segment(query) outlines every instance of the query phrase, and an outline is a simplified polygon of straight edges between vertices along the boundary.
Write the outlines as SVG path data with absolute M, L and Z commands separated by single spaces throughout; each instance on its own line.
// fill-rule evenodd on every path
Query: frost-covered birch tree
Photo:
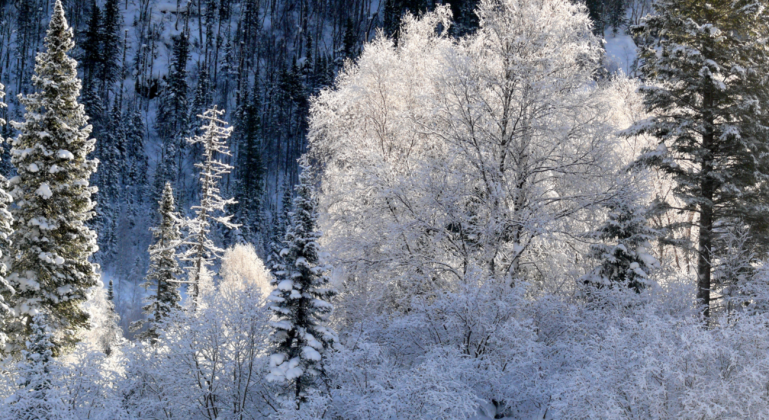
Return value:
M 42 311 L 49 314 L 49 327 L 54 331 L 55 355 L 62 346 L 74 344 L 74 330 L 88 327 L 88 315 L 80 305 L 86 300 L 88 288 L 97 284 L 96 266 L 88 259 L 97 250 L 96 235 L 85 223 L 93 216 L 94 202 L 90 199 L 96 188 L 89 186 L 89 177 L 96 171 L 97 162 L 87 157 L 93 151 L 95 140 L 89 138 L 91 128 L 83 107 L 78 101 L 81 85 L 76 73 L 76 61 L 68 55 L 74 47 L 73 33 L 67 22 L 61 1 L 56 0 L 45 40 L 45 50 L 37 54 L 33 85 L 35 92 L 19 99 L 26 109 L 24 122 L 12 124 L 20 133 L 11 146 L 12 162 L 19 174 L 11 180 L 13 200 L 14 230 L 12 237 L 14 255 L 8 279 L 17 292 L 14 301 L 14 309 L 19 321 L 12 333 L 22 335 L 15 342 L 20 345 L 29 333 L 32 316 Z
M 430 293 L 477 275 L 510 284 L 517 280 L 532 281 L 544 290 L 562 289 L 573 275 L 574 254 L 585 255 L 587 248 L 573 237 L 589 230 L 590 215 L 600 211 L 600 204 L 617 193 L 619 160 L 614 148 L 616 127 L 610 118 L 611 105 L 607 89 L 594 83 L 602 52 L 599 39 L 592 34 L 590 21 L 582 5 L 564 0 L 486 0 L 479 4 L 480 27 L 476 34 L 455 42 L 435 30 L 450 26 L 449 9 L 440 7 L 420 19 L 406 18 L 398 45 L 382 36 L 366 47 L 356 65 L 348 66 L 338 78 L 334 89 L 322 92 L 312 105 L 310 138 L 312 154 L 324 168 L 321 196 L 321 222 L 329 251 L 351 279 L 372 297 L 379 295 L 397 307 L 407 306 L 413 295 Z
M 202 134 L 188 139 L 188 144 L 200 144 L 203 149 L 203 162 L 194 164 L 200 171 L 200 183 L 201 187 L 200 204 L 192 207 L 196 214 L 195 218 L 187 221 L 189 234 L 183 243 L 190 248 L 182 255 L 182 259 L 190 264 L 188 268 L 191 300 L 193 309 L 196 305 L 201 281 L 208 272 L 208 268 L 213 262 L 215 258 L 220 258 L 224 250 L 215 245 L 210 237 L 212 221 L 231 230 L 239 226 L 229 221 L 232 216 L 225 213 L 227 206 L 235 203 L 234 199 L 221 198 L 219 184 L 222 177 L 230 172 L 232 167 L 223 160 L 223 156 L 231 156 L 226 141 L 232 132 L 232 128 L 226 126 L 227 122 L 219 118 L 226 112 L 215 107 L 198 116 L 206 123 L 201 128 Z

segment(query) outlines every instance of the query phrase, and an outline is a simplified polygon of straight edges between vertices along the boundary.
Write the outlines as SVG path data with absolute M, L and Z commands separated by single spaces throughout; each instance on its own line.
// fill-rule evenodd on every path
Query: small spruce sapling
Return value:
M 656 231 L 648 226 L 644 212 L 636 203 L 627 198 L 628 194 L 620 194 L 607 203 L 608 215 L 606 222 L 597 230 L 598 238 L 605 242 L 591 245 L 589 256 L 600 261 L 600 265 L 587 275 L 582 278 L 585 284 L 597 287 L 611 287 L 622 284 L 638 292 L 647 286 L 649 273 L 659 266 L 658 260 L 650 254 L 651 243 L 658 235 Z

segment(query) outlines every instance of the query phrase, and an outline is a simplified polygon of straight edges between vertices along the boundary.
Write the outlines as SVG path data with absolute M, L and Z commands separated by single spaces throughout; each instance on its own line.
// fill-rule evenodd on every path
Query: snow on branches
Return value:
M 194 165 L 200 170 L 201 199 L 199 204 L 192 207 L 197 217 L 186 221 L 189 232 L 182 244 L 189 247 L 180 258 L 190 264 L 188 268 L 191 304 L 194 309 L 197 304 L 201 284 L 209 274 L 208 269 L 215 258 L 221 258 L 224 250 L 215 245 L 210 236 L 212 222 L 216 222 L 229 229 L 234 229 L 239 226 L 229 221 L 233 216 L 225 214 L 227 206 L 235 203 L 234 199 L 221 198 L 219 184 L 221 179 L 232 170 L 232 166 L 226 163 L 221 157 L 231 155 L 226 142 L 232 132 L 232 128 L 226 126 L 227 122 L 219 118 L 226 113 L 215 106 L 197 117 L 204 121 L 201 134 L 188 139 L 188 144 L 200 144 L 203 148 L 203 161 Z

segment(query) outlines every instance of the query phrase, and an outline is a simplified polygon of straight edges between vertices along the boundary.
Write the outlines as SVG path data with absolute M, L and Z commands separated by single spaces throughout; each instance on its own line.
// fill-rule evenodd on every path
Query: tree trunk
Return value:
M 710 174 L 713 169 L 713 152 L 715 140 L 713 129 L 713 117 L 710 111 L 713 102 L 712 93 L 707 87 L 703 97 L 704 114 L 703 119 L 705 130 L 702 141 L 702 147 L 705 152 L 702 161 L 700 175 L 701 197 L 698 249 L 698 258 L 697 271 L 698 281 L 697 300 L 704 308 L 703 314 L 707 320 L 710 315 L 711 273 L 712 269 L 711 261 L 713 218 L 713 201 L 715 190 L 715 183 Z

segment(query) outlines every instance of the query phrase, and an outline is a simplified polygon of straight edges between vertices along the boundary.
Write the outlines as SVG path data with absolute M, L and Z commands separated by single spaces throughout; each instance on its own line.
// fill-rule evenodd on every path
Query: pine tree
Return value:
M 16 344 L 23 343 L 23 337 L 30 333 L 31 316 L 41 311 L 50 315 L 49 326 L 57 331 L 54 355 L 64 345 L 75 342 L 74 330 L 88 327 L 88 314 L 80 307 L 86 298 L 87 289 L 97 284 L 96 267 L 88 260 L 96 249 L 96 234 L 84 224 L 92 217 L 94 204 L 90 199 L 95 189 L 89 186 L 89 177 L 96 171 L 97 162 L 86 157 L 93 150 L 95 141 L 89 138 L 90 130 L 83 107 L 76 101 L 81 85 L 76 72 L 76 62 L 67 55 L 74 46 L 72 31 L 67 24 L 61 1 L 57 0 L 45 40 L 45 51 L 38 54 L 33 83 L 36 92 L 21 98 L 21 103 L 26 107 L 25 122 L 13 124 L 20 133 L 13 143 L 12 161 L 19 175 L 12 180 L 12 195 L 16 204 L 13 210 L 14 219 L 13 251 L 15 255 L 8 279 L 17 291 L 14 308 L 22 323 L 15 331 L 21 335 Z
M 159 336 L 158 329 L 161 323 L 172 311 L 180 308 L 179 303 L 181 299 L 178 289 L 178 279 L 182 271 L 177 261 L 176 250 L 180 241 L 179 220 L 174 201 L 173 191 L 170 183 L 166 183 L 161 200 L 159 204 L 160 225 L 152 230 L 155 241 L 149 248 L 150 260 L 150 265 L 146 279 L 145 287 L 153 291 L 147 298 L 148 304 L 143 308 L 146 314 L 151 316 L 150 320 L 137 323 L 135 328 L 140 328 L 146 324 L 148 328 L 137 337 L 141 339 L 149 339 L 153 344 Z
M 628 199 L 629 194 L 621 194 L 607 204 L 608 214 L 607 220 L 598 230 L 598 239 L 605 241 L 591 246 L 589 256 L 601 262 L 592 272 L 583 278 L 584 283 L 597 287 L 612 287 L 616 285 L 624 285 L 638 292 L 648 285 L 648 275 L 659 265 L 656 259 L 650 254 L 651 242 L 658 237 L 657 232 L 648 226 L 645 214 L 638 208 L 637 204 Z
M 26 350 L 22 351 L 23 360 L 19 365 L 19 370 L 21 375 L 19 387 L 14 395 L 6 401 L 8 405 L 3 414 L 3 418 L 18 420 L 59 420 L 70 419 L 67 406 L 63 402 L 58 391 L 53 387 L 52 380 L 55 374 L 52 369 L 55 362 L 52 356 L 55 345 L 53 341 L 53 335 L 49 329 L 47 316 L 43 314 L 36 314 L 32 320 L 30 328 L 32 333 L 26 343 Z
M 640 157 L 639 162 L 671 175 L 676 183 L 674 192 L 684 203 L 682 210 L 695 211 L 698 215 L 695 225 L 699 230 L 697 249 L 698 301 L 705 306 L 704 314 L 708 317 L 711 292 L 712 263 L 718 258 L 717 239 L 729 225 L 749 227 L 755 246 L 765 247 L 769 242 L 769 209 L 765 205 L 769 198 L 766 182 L 769 172 L 769 109 L 762 105 L 769 102 L 769 85 L 765 68 L 769 63 L 768 46 L 763 40 L 769 29 L 769 9 L 751 1 L 720 0 L 709 2 L 690 0 L 661 0 L 655 3 L 656 12 L 633 30 L 636 37 L 647 41 L 641 52 L 640 72 L 650 84 L 641 89 L 647 109 L 653 117 L 630 128 L 626 134 L 633 135 L 647 133 L 657 138 L 659 146 Z
M 201 277 L 216 259 L 221 257 L 223 250 L 215 245 L 210 237 L 211 227 L 211 222 L 215 222 L 229 229 L 238 228 L 236 224 L 230 222 L 232 215 L 226 215 L 225 210 L 228 205 L 235 204 L 235 199 L 223 199 L 220 194 L 219 184 L 222 177 L 230 172 L 232 167 L 222 160 L 220 156 L 230 156 L 226 141 L 232 131 L 232 127 L 226 127 L 227 122 L 219 118 L 224 114 L 224 110 L 218 110 L 216 106 L 199 116 L 206 123 L 201 129 L 203 134 L 188 139 L 189 144 L 199 144 L 203 146 L 203 162 L 194 164 L 200 171 L 200 179 L 201 193 L 200 204 L 192 207 L 196 215 L 194 219 L 187 221 L 189 235 L 183 243 L 189 247 L 181 259 L 190 263 L 188 280 L 191 288 L 190 295 L 193 311 L 196 307 Z
M 333 307 L 328 300 L 336 294 L 328 285 L 329 281 L 325 274 L 329 269 L 320 263 L 318 240 L 321 234 L 317 229 L 317 203 L 307 167 L 303 165 L 293 204 L 289 227 L 285 237 L 286 248 L 280 252 L 284 259 L 284 271 L 275 273 L 272 284 L 275 288 L 268 299 L 276 320 L 271 323 L 275 330 L 271 337 L 274 347 L 270 362 L 271 371 L 267 379 L 284 385 L 284 397 L 298 408 L 305 401 L 309 390 L 317 386 L 318 379 L 324 376 L 323 357 L 336 340 L 335 334 L 324 325 Z

